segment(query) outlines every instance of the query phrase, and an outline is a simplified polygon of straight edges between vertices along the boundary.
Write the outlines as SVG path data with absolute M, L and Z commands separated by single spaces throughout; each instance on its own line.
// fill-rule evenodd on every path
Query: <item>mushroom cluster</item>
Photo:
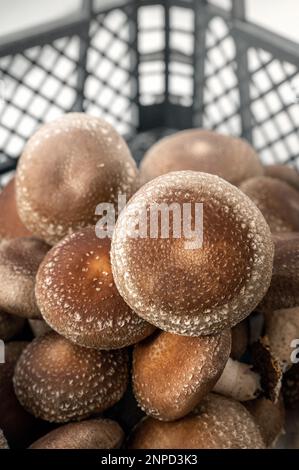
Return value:
M 281 437 L 288 421 L 288 412 L 299 405 L 298 351 L 299 347 L 299 179 L 296 170 L 275 165 L 264 168 L 251 144 L 243 140 L 200 129 L 183 131 L 157 142 L 146 154 L 139 171 L 124 140 L 109 123 L 82 113 L 71 113 L 41 127 L 29 140 L 19 160 L 15 176 L 0 194 L 0 339 L 5 341 L 5 363 L 0 365 L 0 447 L 43 449 L 143 449 L 260 448 L 273 447 Z

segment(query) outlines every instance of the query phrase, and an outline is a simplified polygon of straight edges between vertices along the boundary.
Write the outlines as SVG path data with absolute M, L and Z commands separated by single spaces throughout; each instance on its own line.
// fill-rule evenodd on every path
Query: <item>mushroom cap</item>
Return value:
M 25 341 L 12 341 L 5 344 L 5 363 L 0 365 L 0 427 L 3 431 L 11 448 L 23 448 L 27 446 L 41 435 L 49 431 L 49 425 L 41 420 L 38 420 L 24 410 L 15 395 L 12 381 L 16 363 L 24 349 L 29 343 Z
M 83 348 L 72 343 L 52 332 L 34 340 L 23 352 L 16 366 L 14 378 L 14 385 L 16 394 L 21 404 L 35 416 L 51 422 L 67 422 L 73 420 L 80 420 L 92 414 L 101 412 L 116 403 L 122 396 L 127 386 L 128 374 L 128 358 L 125 350 L 107 351 L 99 351 Z
M 299 234 L 285 234 L 285 237 L 274 237 L 275 248 L 274 253 L 273 272 L 270 286 L 265 296 L 259 306 L 259 310 L 264 312 L 295 307 L 299 305 Z
M 187 171 L 170 173 L 157 178 L 143 186 L 131 199 L 120 215 L 114 231 L 111 252 L 112 269 L 116 286 L 124 299 L 138 315 L 165 331 L 190 336 L 208 335 L 233 326 L 242 320 L 252 312 L 264 295 L 270 283 L 273 259 L 273 244 L 269 228 L 260 212 L 252 202 L 238 189 L 217 176 L 196 172 Z M 191 208 L 191 225 L 196 226 L 195 213 L 197 203 L 203 203 L 203 246 L 194 248 L 193 241 L 198 241 L 198 231 L 191 239 L 189 235 L 178 237 L 174 234 L 170 216 L 167 225 L 169 232 L 169 238 L 151 238 L 148 230 L 151 223 L 151 207 L 162 204 L 169 209 L 174 202 L 179 208 L 181 217 L 183 204 L 188 203 Z M 141 227 L 146 228 L 148 233 L 144 236 L 132 237 L 129 228 L 139 223 L 139 214 L 147 210 L 145 224 L 141 221 Z
M 181 336 L 163 332 L 153 336 L 135 346 L 133 354 L 133 380 L 134 394 L 142 409 L 145 413 L 155 418 L 166 421 L 176 420 L 191 412 L 212 389 L 219 378 L 229 357 L 231 346 L 231 335 L 230 330 L 225 330 L 215 336 L 189 337 Z
M 264 216 L 272 232 L 290 232 L 299 230 L 299 192 L 283 181 L 274 178 L 263 176 L 251 178 L 240 185 L 240 189 L 256 204 Z
M 93 419 L 75 423 L 70 423 L 62 426 L 52 431 L 35 442 L 30 447 L 30 449 L 115 449 L 120 447 L 124 437 L 124 433 L 118 423 L 114 421 L 106 419 Z
M 8 444 L 6 439 L 4 435 L 2 430 L 0 428 L 0 449 L 8 449 Z
M 299 190 L 299 173 L 295 168 L 288 166 L 284 164 L 271 164 L 273 165 L 268 165 L 264 167 L 264 172 L 265 176 L 269 176 L 270 177 L 279 179 L 287 183 L 291 186 L 292 186 L 296 189 Z
M 21 331 L 24 325 L 25 321 L 21 318 L 17 316 L 0 311 L 0 337 L 3 341 L 7 341 L 17 334 Z
M 231 358 L 238 360 L 243 356 L 247 349 L 249 342 L 249 324 L 247 318 L 236 325 L 232 328 L 231 335 L 232 342 L 231 351 Z
M 282 363 L 283 368 L 287 368 L 292 365 L 292 361 L 291 357 L 294 350 L 291 344 L 294 339 L 299 338 L 299 306 L 294 308 L 276 310 L 266 315 L 265 322 L 265 327 L 271 353 Z
M 196 414 L 193 414 L 174 422 L 162 422 L 148 417 L 141 421 L 134 430 L 129 443 L 129 448 L 134 449 L 201 449 L 262 448 L 265 446 L 259 430 L 253 418 L 243 405 L 236 401 L 214 394 L 210 394 L 205 400 Z
M 19 238 L 3 241 L 0 246 L 0 308 L 9 313 L 28 318 L 40 318 L 40 313 L 35 300 L 34 290 L 36 273 L 41 262 L 50 247 L 42 241 L 32 237 L 28 238 Z
M 145 183 L 161 175 L 174 171 L 191 170 L 215 174 L 236 185 L 249 178 L 263 174 L 263 167 L 257 154 L 248 142 L 242 139 L 220 134 L 214 131 L 199 129 L 188 129 L 164 138 L 151 147 L 142 160 L 140 168 L 140 173 L 141 181 Z
M 153 332 L 155 328 L 135 314 L 118 293 L 113 279 L 110 260 L 110 250 L 111 242 L 109 238 L 101 239 L 97 238 L 94 227 L 88 227 L 83 230 L 67 237 L 54 247 L 45 258 L 38 271 L 36 286 L 36 299 L 44 319 L 53 329 L 73 342 L 86 347 L 101 349 L 117 349 L 136 343 Z
M 134 191 L 137 183 L 137 167 L 123 138 L 114 130 L 112 126 L 101 119 L 81 113 L 70 113 L 50 123 L 43 125 L 29 140 L 18 162 L 16 181 L 17 207 L 21 220 L 36 236 L 45 240 L 50 244 L 55 244 L 66 235 L 96 222 L 98 218 L 95 214 L 96 206 L 101 203 L 117 203 L 118 194 L 124 194 L 129 198 Z
M 24 226 L 20 219 L 17 211 L 15 189 L 15 178 L 12 178 L 9 182 L 3 189 L 0 193 L 0 240 L 9 239 L 28 236 L 32 236 L 31 232 Z
M 276 440 L 282 432 L 284 428 L 285 418 L 285 411 L 282 397 L 281 395 L 276 403 L 264 397 L 262 397 L 243 403 L 246 408 L 254 418 L 256 422 L 259 427 L 262 437 L 267 447 L 273 445 Z

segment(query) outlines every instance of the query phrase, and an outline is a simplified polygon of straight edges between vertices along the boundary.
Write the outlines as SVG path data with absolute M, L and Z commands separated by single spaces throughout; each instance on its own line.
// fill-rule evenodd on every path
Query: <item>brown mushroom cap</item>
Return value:
M 294 350 L 291 342 L 299 337 L 299 306 L 294 308 L 277 310 L 266 315 L 265 322 L 265 331 L 268 339 L 271 352 L 282 365 L 283 369 L 286 369 L 292 366 L 292 354 Z
M 229 357 L 231 345 L 231 337 L 230 330 L 224 330 L 219 335 L 193 338 L 175 335 L 169 333 L 161 332 L 135 346 L 133 356 L 133 380 L 134 394 L 142 409 L 149 415 L 161 420 L 169 421 L 181 418 L 191 411 L 211 390 L 216 383 L 222 372 Z
M 15 186 L 15 178 L 12 178 L 9 182 L 3 189 L 0 193 L 0 240 L 5 239 L 9 239 L 28 236 L 32 236 L 31 232 L 24 226 L 20 219 L 18 214 L 16 205 Z
M 282 164 L 274 164 L 272 165 L 268 165 L 264 167 L 264 172 L 265 176 L 268 176 L 274 178 L 280 179 L 292 186 L 296 189 L 299 190 L 299 173 L 295 168 L 287 166 L 288 165 Z
M 8 446 L 7 441 L 4 435 L 2 430 L 0 428 L 0 449 L 8 449 Z
M 262 437 L 267 447 L 273 445 L 276 440 L 282 432 L 284 427 L 285 419 L 285 411 L 282 397 L 280 396 L 279 400 L 275 403 L 272 401 L 264 397 L 262 397 L 243 403 L 244 405 L 254 418 L 259 427 Z
M 258 207 L 264 216 L 272 232 L 290 232 L 299 230 L 299 192 L 283 181 L 273 178 L 263 176 L 259 176 L 248 180 L 241 184 L 240 188 Z
M 30 447 L 30 449 L 115 449 L 120 447 L 124 437 L 124 433 L 118 423 L 114 421 L 105 419 L 95 419 L 91 420 L 88 420 L 77 423 L 70 423 L 62 426 L 52 431 L 35 442 Z
M 242 139 L 220 134 L 214 131 L 199 129 L 189 129 L 164 138 L 154 145 L 150 149 L 145 155 L 140 167 L 141 177 L 141 181 L 145 183 L 163 174 L 174 171 L 191 170 L 215 174 L 236 185 L 249 178 L 263 174 L 263 167 L 258 156 L 249 143 Z
M 16 366 L 14 378 L 15 392 L 22 405 L 35 416 L 51 422 L 64 422 L 83 419 L 91 414 L 100 412 L 110 407 L 120 399 L 127 387 L 128 371 L 127 354 L 125 350 L 109 351 L 98 351 L 77 346 L 55 333 L 51 332 L 34 340 L 25 350 L 21 356 Z
M 163 422 L 150 418 L 145 418 L 135 429 L 129 443 L 129 448 L 134 449 L 219 449 L 242 448 L 264 448 L 264 443 L 259 430 L 253 418 L 243 405 L 234 400 L 230 399 L 214 394 L 210 394 L 205 400 L 197 414 L 191 415 L 174 422 Z
M 196 172 L 187 171 L 171 173 L 157 178 L 144 186 L 134 195 L 120 215 L 114 231 L 111 252 L 112 269 L 116 286 L 125 300 L 141 317 L 160 328 L 173 333 L 191 336 L 213 334 L 223 329 L 234 326 L 252 312 L 265 293 L 269 285 L 272 271 L 273 253 L 273 244 L 268 226 L 260 212 L 252 202 L 238 189 L 217 176 Z M 182 204 L 190 203 L 192 211 L 196 203 L 203 203 L 203 245 L 199 248 L 189 248 L 190 237 L 175 238 L 170 222 L 169 238 L 150 238 L 149 231 L 151 204 L 162 204 L 169 206 L 176 202 L 182 209 Z M 127 227 L 139 222 L 137 213 L 145 209 L 149 210 L 145 224 L 149 234 L 145 237 L 132 237 Z
M 17 316 L 0 311 L 0 339 L 4 341 L 8 341 L 10 339 L 22 330 L 25 320 Z
M 238 360 L 243 356 L 247 349 L 249 342 L 249 326 L 247 318 L 232 328 L 232 338 L 231 357 Z
M 297 234 L 286 234 L 285 237 L 274 237 L 275 247 L 272 279 L 268 290 L 259 307 L 260 311 L 271 311 L 299 306 L 299 233 Z
M 9 313 L 28 318 L 40 318 L 40 313 L 35 300 L 34 290 L 36 273 L 41 262 L 50 247 L 39 239 L 32 238 L 20 238 L 4 241 L 0 246 L 0 308 Z
M 137 174 L 137 167 L 123 138 L 113 129 L 111 125 L 98 118 L 89 116 L 82 113 L 71 113 L 41 127 L 28 142 L 18 164 L 16 180 L 17 200 L 18 211 L 22 221 L 35 235 L 51 244 L 55 244 L 66 235 L 96 222 L 98 218 L 95 214 L 96 206 L 100 203 L 117 203 L 118 194 L 125 194 L 129 198 L 135 189 Z
M 97 238 L 94 228 L 90 227 L 67 237 L 52 249 L 45 258 L 38 272 L 36 286 L 36 297 L 38 305 L 45 320 L 53 329 L 70 340 L 83 346 L 101 349 L 110 349 L 121 348 L 137 342 L 146 337 L 154 331 L 154 327 L 136 315 L 120 296 L 113 281 L 110 259 L 110 250 L 111 242 L 108 238 L 102 239 Z
M 28 342 L 20 341 L 13 341 L 5 344 L 5 363 L 0 365 L 0 427 L 3 431 L 8 441 L 11 448 L 23 448 L 27 446 L 37 438 L 49 431 L 49 425 L 35 418 L 24 410 L 15 396 L 12 380 L 16 363 L 25 347 L 28 345 Z

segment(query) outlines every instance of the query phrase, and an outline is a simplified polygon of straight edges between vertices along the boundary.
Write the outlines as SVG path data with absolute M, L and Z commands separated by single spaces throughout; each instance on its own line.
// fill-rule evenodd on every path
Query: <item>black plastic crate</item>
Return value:
M 4 174 L 13 169 L 26 141 L 38 125 L 69 111 L 83 111 L 106 118 L 126 137 L 138 162 L 145 150 L 160 137 L 176 130 L 201 126 L 234 135 L 241 135 L 251 141 L 265 163 L 289 163 L 299 168 L 299 90 L 295 90 L 299 79 L 299 45 L 246 21 L 244 0 L 231 0 L 231 10 L 222 9 L 206 0 L 166 0 L 162 1 L 110 0 L 83 0 L 81 10 L 65 19 L 0 39 L 0 77 L 4 94 L 0 111 L 0 173 Z

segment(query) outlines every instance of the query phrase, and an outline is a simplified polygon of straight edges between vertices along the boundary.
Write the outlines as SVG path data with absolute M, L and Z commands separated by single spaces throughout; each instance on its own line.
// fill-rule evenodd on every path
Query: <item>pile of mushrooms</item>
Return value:
M 88 449 L 140 449 L 263 448 L 276 446 L 299 446 L 299 425 L 289 425 L 290 417 L 299 406 L 299 377 L 296 350 L 299 346 L 299 177 L 296 170 L 275 165 L 264 167 L 250 144 L 243 140 L 200 129 L 179 132 L 156 143 L 145 155 L 139 171 L 125 142 L 112 126 L 101 119 L 74 112 L 44 125 L 29 139 L 19 160 L 15 176 L 0 194 L 0 337 L 5 343 L 5 363 L 0 365 L 0 447 L 43 449 L 53 448 Z M 157 230 L 153 235 L 151 209 L 159 207 L 177 207 L 181 211 L 185 204 L 191 207 L 189 215 L 190 229 L 175 233 L 174 214 L 166 220 L 166 236 L 161 213 Z M 112 208 L 117 223 L 104 234 L 98 230 L 100 203 Z M 202 207 L 201 226 L 195 220 L 197 203 Z M 119 195 L 126 196 L 127 204 L 119 209 Z

